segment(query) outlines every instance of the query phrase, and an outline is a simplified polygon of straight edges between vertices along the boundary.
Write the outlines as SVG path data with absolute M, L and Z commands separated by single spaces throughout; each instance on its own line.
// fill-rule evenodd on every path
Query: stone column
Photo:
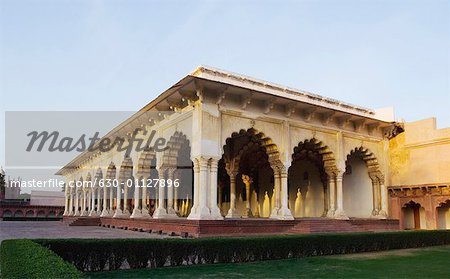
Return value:
M 199 172 L 199 192 L 200 200 L 198 206 L 198 218 L 201 219 L 210 219 L 211 215 L 208 205 L 209 205 L 208 198 L 209 187 L 208 186 L 210 178 L 209 176 L 208 169 L 208 162 L 209 160 L 203 157 L 199 157 L 198 159 L 200 171 Z
M 103 194 L 103 199 L 102 208 L 100 216 L 103 217 L 105 217 L 110 215 L 110 212 L 108 211 L 108 203 L 107 205 L 108 197 L 108 187 L 105 186 L 107 185 L 103 185 L 103 187 L 98 189 L 100 195 L 101 191 Z M 111 193 L 109 194 L 112 194 L 112 189 L 110 189 Z M 96 206 L 98 206 L 97 211 L 99 210 L 99 205 Z M 110 198 L 112 201 L 111 195 Z M 111 210 L 112 207 L 109 208 Z M 110 202 L 111 204 L 111 201 Z
M 288 207 L 288 175 L 285 169 L 284 168 L 281 172 L 280 176 L 281 188 L 281 207 L 279 211 L 279 219 L 288 220 L 294 220 L 294 218 L 289 208 Z
M 331 217 L 330 218 L 334 217 L 334 216 L 336 209 L 336 189 L 335 178 L 334 174 L 330 173 L 329 175 L 328 173 L 328 180 L 329 188 L 328 186 L 329 198 L 329 206 L 327 214 L 327 217 Z
M 141 209 L 142 217 L 145 218 L 150 218 L 149 209 L 148 209 L 146 201 L 147 201 L 147 190 L 148 192 L 147 183 L 148 183 L 147 180 L 149 176 L 148 174 L 147 178 L 143 178 L 141 185 L 142 189 L 141 190 L 142 197 L 141 204 Z
M 388 196 L 387 189 L 382 178 L 380 178 L 380 184 L 379 182 L 380 192 L 381 192 L 380 195 L 381 201 L 379 214 L 381 218 L 387 218 L 388 216 Z
M 130 215 L 130 213 L 128 207 L 128 194 L 129 192 L 128 179 L 125 179 L 124 182 L 124 190 L 123 207 L 123 211 L 124 217 L 129 217 Z
M 378 203 L 378 195 L 379 183 L 378 178 L 374 175 L 369 175 L 372 181 L 372 217 L 377 217 L 379 212 Z
M 179 206 L 178 201 L 179 197 L 178 192 L 178 187 L 174 187 L 174 208 L 176 213 L 179 213 Z M 177 170 L 174 175 L 174 180 L 172 185 L 176 184 L 175 183 L 175 179 L 176 180 L 180 181 L 179 180 L 180 173 Z
M 240 215 L 237 210 L 236 205 L 236 181 L 237 171 L 232 170 L 232 171 L 229 172 L 230 182 L 230 206 L 227 216 L 226 214 L 226 218 L 240 218 Z
M 186 219 L 197 219 L 198 214 L 199 194 L 199 174 L 200 172 L 198 160 L 194 158 L 193 160 L 194 180 L 194 187 L 193 200 L 193 204 L 189 215 Z
M 218 176 L 217 178 L 218 168 L 218 159 L 214 158 L 211 158 L 209 162 L 210 164 L 210 197 L 209 206 L 211 214 L 211 218 L 214 219 L 219 220 L 223 220 L 223 217 L 218 206 L 218 198 L 217 194 L 218 190 L 217 183 Z
M 70 216 L 74 214 L 74 208 L 73 210 L 74 203 L 73 205 L 74 198 L 73 193 L 70 193 L 69 202 L 69 210 L 68 215 Z
M 335 218 L 338 219 L 349 219 L 347 215 L 345 214 L 343 206 L 343 172 L 341 171 L 337 173 L 336 178 L 336 202 L 337 200 L 336 207 Z
M 69 209 L 69 195 L 67 187 L 65 190 L 65 207 L 64 214 L 62 215 L 66 216 L 69 215 L 70 210 Z
M 91 191 L 91 209 L 89 213 L 89 216 L 96 216 L 97 214 L 97 212 L 95 208 L 96 194 L 97 189 L 96 188 L 92 188 Z
M 109 209 L 107 213 L 108 215 L 106 216 L 111 216 L 113 215 L 114 201 L 114 187 L 112 186 L 110 186 L 109 191 Z
M 78 216 L 80 215 L 79 206 L 79 197 L 80 193 L 76 187 L 75 200 L 75 207 L 74 216 Z
M 176 218 L 178 217 L 174 208 L 174 187 L 173 185 L 175 168 L 169 168 L 167 174 L 167 179 L 166 183 L 167 191 L 167 217 Z M 171 181 L 171 185 L 169 188 L 169 182 L 168 184 L 169 179 Z
M 328 211 L 329 199 L 328 182 L 329 181 L 324 181 L 322 180 L 323 185 L 324 201 L 324 210 L 322 216 L 323 217 L 327 217 Z
M 86 193 L 84 189 L 83 189 L 81 193 L 81 201 L 80 205 L 81 209 L 80 216 L 86 216 Z
M 113 217 L 119 217 L 123 214 L 122 207 L 122 200 L 121 202 L 122 196 L 121 182 L 120 180 L 117 186 L 116 201 L 116 208 L 115 213 Z
M 275 199 L 274 206 L 271 213 L 270 218 L 274 219 L 278 219 L 279 212 L 280 208 L 280 185 L 281 183 L 280 178 L 280 173 L 278 168 L 275 168 L 274 171 L 274 188 L 272 198 Z
M 96 190 L 96 202 L 97 200 L 96 209 L 96 215 L 99 216 L 100 216 L 102 212 L 102 208 L 103 204 L 107 201 L 104 198 L 103 194 L 102 196 L 102 188 L 98 187 Z M 95 202 L 94 203 L 95 205 Z
M 153 215 L 153 218 L 158 219 L 165 218 L 167 215 L 167 211 L 165 207 L 165 187 L 158 186 L 158 206 L 155 211 Z M 164 180 L 165 179 L 164 170 L 160 168 L 158 171 L 159 178 L 160 180 Z
M 134 218 L 141 217 L 142 215 L 142 211 L 139 206 L 141 194 L 140 195 L 140 191 L 144 189 L 142 189 L 139 181 L 136 182 L 138 183 L 134 182 L 134 197 L 133 195 L 134 204 L 133 211 L 130 217 L 130 218 Z

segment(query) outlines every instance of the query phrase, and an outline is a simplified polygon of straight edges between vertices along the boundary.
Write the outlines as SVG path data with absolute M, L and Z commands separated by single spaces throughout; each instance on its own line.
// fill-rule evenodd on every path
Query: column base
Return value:
M 79 211 L 75 211 L 77 212 L 74 212 L 73 216 L 80 216 L 80 212 Z
M 131 218 L 138 218 L 142 216 L 141 210 L 140 210 L 136 208 L 134 208 L 132 213 L 130 217 Z
M 278 213 L 278 219 L 285 220 L 294 220 L 292 213 L 289 208 L 285 207 L 286 208 L 281 208 Z
M 225 218 L 240 218 L 241 216 L 241 215 L 236 208 L 230 208 Z
M 110 211 L 106 210 L 103 210 L 100 214 L 99 216 L 102 217 L 111 217 L 111 215 L 112 215 Z
M 271 219 L 280 219 L 278 217 L 279 208 L 275 208 L 277 207 L 273 208 L 271 213 L 269 217 Z
M 89 216 L 89 212 L 87 211 L 82 211 L 80 215 L 80 216 L 84 217 Z
M 113 218 L 126 218 L 130 217 L 130 216 L 129 212 L 125 211 L 120 210 L 122 209 L 117 209 L 113 216 Z
M 176 210 L 173 208 L 169 207 L 167 210 L 167 214 L 170 216 L 173 216 L 178 217 Z
M 98 215 L 97 211 L 93 210 L 89 213 L 89 216 L 94 217 L 98 216 Z
M 334 213 L 334 217 L 335 219 L 344 220 L 349 220 L 349 218 L 345 213 L 343 210 L 336 210 L 335 215 Z
M 155 211 L 153 215 L 153 218 L 156 219 L 166 218 L 167 216 L 167 212 L 165 208 L 159 207 L 155 210 Z
M 221 213 L 218 207 L 216 207 L 211 209 L 211 218 L 215 220 L 223 220 L 224 218 Z
M 335 210 L 333 210 L 329 209 L 325 217 L 332 218 L 334 218 L 335 214 Z

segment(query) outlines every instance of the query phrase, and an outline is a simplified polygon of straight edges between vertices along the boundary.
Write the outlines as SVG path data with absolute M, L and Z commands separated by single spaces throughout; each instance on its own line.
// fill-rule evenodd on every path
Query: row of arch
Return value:
M 33 217 L 42 218 L 58 218 L 62 217 L 64 212 L 63 211 L 59 211 L 51 210 L 47 212 L 43 210 L 11 210 L 7 209 L 3 211 L 3 216 L 1 217 L 20 217 L 35 218 Z
M 428 227 L 427 216 L 425 207 L 419 202 L 412 200 L 403 205 L 401 211 L 404 229 L 434 229 L 434 227 Z M 438 205 L 431 209 L 435 211 L 436 219 L 436 229 L 450 229 L 450 199 L 447 200 L 438 204 Z
M 180 132 L 176 132 L 169 140 L 168 147 L 158 160 L 155 152 L 150 149 L 143 151 L 134 170 L 132 159 L 126 154 L 119 169 L 112 161 L 104 174 L 100 168 L 93 175 L 87 174 L 85 181 L 98 181 L 103 178 L 124 181 L 131 178 L 149 178 L 179 179 L 184 183 L 180 189 L 156 188 L 145 189 L 137 187 L 118 187 L 117 191 L 95 185 L 90 188 L 67 189 L 66 215 L 133 217 L 141 217 L 151 215 L 158 218 L 188 216 L 197 201 L 205 195 L 206 205 L 211 213 L 215 207 L 219 208 L 221 216 L 230 218 L 245 217 L 268 217 L 277 218 L 285 214 L 295 217 L 333 217 L 345 212 L 353 217 L 386 216 L 386 209 L 384 193 L 384 178 L 375 155 L 366 148 L 362 147 L 354 148 L 347 156 L 345 163 L 346 170 L 339 169 L 334 154 L 326 144 L 314 138 L 301 141 L 293 149 L 291 166 L 287 167 L 281 160 L 278 147 L 263 133 L 252 128 L 234 133 L 226 139 L 221 158 L 206 158 L 204 170 L 211 179 L 198 182 L 202 168 L 198 159 L 191 161 L 189 140 Z M 198 193 L 195 186 L 204 183 L 209 187 L 201 187 L 205 194 Z M 217 180 L 217 187 L 212 181 Z M 84 181 L 81 176 L 78 181 Z

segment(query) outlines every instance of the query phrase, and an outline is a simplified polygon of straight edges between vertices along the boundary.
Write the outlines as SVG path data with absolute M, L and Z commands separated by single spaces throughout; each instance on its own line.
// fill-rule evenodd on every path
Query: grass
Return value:
M 150 269 L 125 270 L 106 272 L 87 273 L 88 278 L 147 278 L 151 277 L 160 278 L 286 278 L 402 278 L 450 278 L 450 246 L 441 246 L 428 248 L 399 250 L 383 252 L 317 257 L 248 263 L 224 264 L 206 265 L 183 267 L 174 267 Z

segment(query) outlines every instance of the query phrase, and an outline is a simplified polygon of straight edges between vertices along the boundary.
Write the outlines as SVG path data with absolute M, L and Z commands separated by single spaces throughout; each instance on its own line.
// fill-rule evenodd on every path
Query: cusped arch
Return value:
M 98 188 L 99 184 L 103 179 L 103 173 L 101 169 L 102 168 L 98 168 L 95 174 L 94 179 L 93 185 L 92 185 L 94 189 Z
M 133 175 L 133 163 L 131 157 L 127 156 L 126 156 L 123 161 L 120 168 L 119 175 L 119 180 L 125 180 L 131 178 Z
M 116 167 L 114 163 L 112 162 L 111 162 L 108 167 L 107 170 L 106 175 L 106 179 L 115 179 L 116 177 Z
M 16 210 L 14 213 L 14 217 L 24 217 L 24 214 L 22 210 Z
M 267 137 L 264 133 L 252 128 L 246 130 L 242 129 L 238 132 L 233 132 L 231 136 L 227 138 L 223 147 L 223 151 L 225 163 L 227 169 L 231 169 L 239 166 L 239 162 L 244 154 L 253 148 L 257 148 L 264 151 L 267 160 L 272 168 L 283 168 L 284 166 L 280 159 L 280 153 L 277 145 L 273 142 L 271 138 Z M 239 139 L 244 139 L 240 141 Z
M 3 213 L 3 217 L 12 217 L 12 213 L 11 210 L 5 210 Z
M 163 152 L 162 161 L 162 165 L 168 167 L 175 167 L 180 165 L 185 166 L 190 166 L 192 163 L 190 157 L 190 142 L 185 134 L 177 130 L 170 138 L 167 143 L 166 148 Z
M 34 211 L 33 210 L 29 210 L 27 211 L 25 216 L 28 217 L 34 217 Z
M 308 161 L 312 163 L 322 171 L 320 172 L 325 172 L 328 176 L 335 175 L 338 170 L 336 160 L 334 154 L 329 147 L 319 140 L 315 138 L 310 138 L 312 139 L 307 139 L 298 143 L 298 145 L 294 147 L 292 155 L 292 162 L 303 159 Z
M 156 158 L 156 154 L 154 150 L 150 148 L 146 148 L 141 154 L 138 160 L 138 170 L 137 172 L 138 176 L 148 177 L 150 175 L 152 166 L 153 163 Z
M 367 148 L 361 146 L 353 149 L 350 152 L 347 156 L 347 159 L 352 156 L 356 156 L 363 160 L 365 163 L 367 167 L 369 175 L 372 180 L 376 178 L 382 181 L 384 180 L 384 176 L 381 170 L 380 165 L 376 157 L 373 152 L 372 152 Z

